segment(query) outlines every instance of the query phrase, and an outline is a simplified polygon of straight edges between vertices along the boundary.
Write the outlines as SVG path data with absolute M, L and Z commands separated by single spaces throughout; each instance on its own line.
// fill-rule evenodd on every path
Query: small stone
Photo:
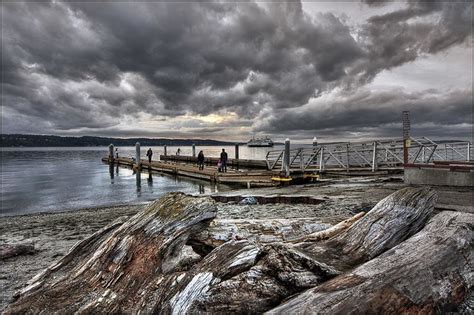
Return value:
M 258 204 L 258 202 L 256 198 L 251 196 L 247 197 L 246 197 L 238 203 L 240 204 L 238 205 L 253 205 Z

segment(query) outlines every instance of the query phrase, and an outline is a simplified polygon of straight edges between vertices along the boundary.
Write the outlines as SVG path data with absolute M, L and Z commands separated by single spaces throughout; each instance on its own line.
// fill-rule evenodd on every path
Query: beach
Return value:
M 247 189 L 211 194 L 216 198 L 239 199 L 254 195 L 262 200 L 278 197 L 286 202 L 250 204 L 241 204 L 235 201 L 225 202 L 217 202 L 218 211 L 216 219 L 286 219 L 309 218 L 325 223 L 334 224 L 346 219 L 361 211 L 368 211 L 380 200 L 397 190 L 406 186 L 399 177 L 333 179 L 312 184 L 275 188 Z M 25 286 L 28 280 L 65 255 L 72 246 L 120 217 L 131 217 L 143 208 L 147 203 L 139 205 L 125 205 L 109 207 L 89 208 L 74 211 L 32 214 L 2 217 L 0 221 L 0 244 L 33 244 L 36 252 L 29 255 L 21 255 L 2 260 L 0 284 L 3 289 L 0 301 L 0 310 L 5 308 L 15 292 Z M 435 209 L 438 212 L 446 209 L 473 213 L 472 189 L 437 187 L 439 199 Z M 316 203 L 292 203 L 299 197 L 311 198 L 319 201 Z

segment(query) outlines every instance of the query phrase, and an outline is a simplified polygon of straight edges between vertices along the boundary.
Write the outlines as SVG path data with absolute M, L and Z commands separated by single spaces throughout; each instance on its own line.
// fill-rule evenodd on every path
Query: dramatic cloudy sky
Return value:
M 269 135 L 278 140 L 288 137 L 302 142 L 316 136 L 327 140 L 401 137 L 401 111 L 410 109 L 414 135 L 438 138 L 472 138 L 473 114 L 472 43 L 472 5 L 470 1 L 425 1 L 404 2 L 374 1 L 352 2 L 205 2 L 166 3 L 150 2 L 83 2 L 39 1 L 23 3 L 3 1 L 1 5 L 2 64 L 2 133 L 31 133 L 35 134 L 168 137 L 245 140 L 255 134 Z

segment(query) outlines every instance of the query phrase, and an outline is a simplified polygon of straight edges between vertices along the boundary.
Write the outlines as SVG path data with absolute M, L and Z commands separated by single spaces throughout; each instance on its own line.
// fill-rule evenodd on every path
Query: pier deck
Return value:
M 263 160 L 239 159 L 229 158 L 227 162 L 227 166 L 235 167 L 263 169 L 267 169 L 267 161 Z M 197 157 L 190 156 L 172 155 L 160 155 L 160 161 L 165 161 L 189 163 L 197 163 Z M 211 165 L 216 165 L 220 158 L 216 157 L 206 157 L 204 160 L 205 163 Z
M 199 170 L 198 166 L 194 164 L 162 161 L 153 161 L 150 163 L 146 160 L 142 159 L 140 162 L 142 171 L 152 171 L 175 175 L 184 176 L 199 179 L 206 180 L 217 183 L 228 184 L 237 184 L 254 187 L 259 186 L 274 186 L 278 184 L 278 182 L 273 181 L 272 177 L 277 176 L 279 172 L 264 170 L 239 170 L 231 169 L 228 165 L 228 172 L 224 173 L 218 171 L 216 166 L 206 166 L 203 170 Z M 101 160 L 106 163 L 133 168 L 136 168 L 137 165 L 132 158 L 121 157 L 112 159 L 105 157 Z

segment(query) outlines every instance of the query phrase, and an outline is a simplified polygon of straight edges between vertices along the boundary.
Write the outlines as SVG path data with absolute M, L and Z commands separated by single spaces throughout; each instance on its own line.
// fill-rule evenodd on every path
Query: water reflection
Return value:
M 211 194 L 212 193 L 218 192 L 217 187 L 217 185 L 213 182 L 211 182 L 210 187 Z
M 191 194 L 202 192 L 206 193 L 231 189 L 227 186 L 212 184 L 208 181 L 198 180 L 170 175 L 143 173 L 147 181 L 142 187 L 140 175 L 130 168 L 120 167 L 115 163 L 112 167 L 101 162 L 101 158 L 108 154 L 108 147 L 88 148 L 5 148 L 0 153 L 2 161 L 0 206 L 0 216 L 4 215 L 45 211 L 59 211 L 132 202 L 133 203 L 154 200 L 169 192 L 180 191 Z M 121 156 L 131 156 L 134 152 L 134 147 L 126 148 L 120 148 Z M 215 147 L 216 154 L 220 152 L 221 148 Z M 209 147 L 205 149 L 210 151 Z
M 153 180 L 152 173 L 149 169 L 148 174 L 147 183 L 150 188 L 153 187 Z
M 109 166 L 109 172 L 112 185 L 114 182 L 114 166 L 115 165 L 111 164 Z
M 134 173 L 136 177 L 137 196 L 140 197 L 141 195 L 141 172 L 139 171 L 135 171 L 134 169 Z

